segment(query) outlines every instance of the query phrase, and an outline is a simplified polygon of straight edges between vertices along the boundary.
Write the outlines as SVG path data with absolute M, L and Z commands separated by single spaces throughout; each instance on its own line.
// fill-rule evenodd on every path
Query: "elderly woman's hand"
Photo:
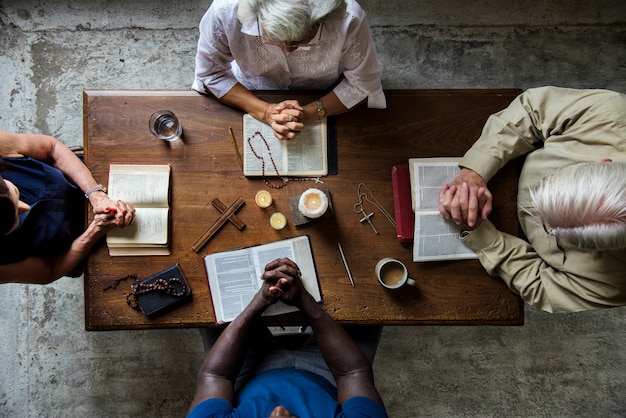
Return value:
M 272 128 L 276 137 L 282 140 L 292 140 L 296 138 L 304 127 L 303 119 L 304 115 L 304 110 L 296 100 L 287 100 L 277 104 L 269 104 L 266 109 L 265 114 L 265 120 Z

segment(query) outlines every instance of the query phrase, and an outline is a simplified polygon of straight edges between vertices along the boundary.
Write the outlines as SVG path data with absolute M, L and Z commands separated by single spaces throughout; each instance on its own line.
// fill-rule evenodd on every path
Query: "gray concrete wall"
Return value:
M 626 338 L 624 309 L 568 315 L 548 315 L 526 308 L 525 327 L 386 327 L 375 365 L 377 383 L 392 417 L 448 416 L 626 417 Z M 626 3 L 622 0 L 548 2 L 537 0 L 510 2 L 492 1 L 362 0 L 385 69 L 384 88 L 419 88 L 530 87 L 544 85 L 605 88 L 626 92 Z M 87 89 L 187 89 L 192 82 L 198 22 L 210 2 L 193 0 L 82 1 L 0 0 L 0 130 L 49 133 L 69 145 L 82 145 L 82 90 Z M 196 373 L 203 355 L 197 330 L 183 330 L 85 333 L 82 279 L 64 278 L 49 286 L 0 285 L 0 417 L 40 417 L 183 416 L 193 393 Z

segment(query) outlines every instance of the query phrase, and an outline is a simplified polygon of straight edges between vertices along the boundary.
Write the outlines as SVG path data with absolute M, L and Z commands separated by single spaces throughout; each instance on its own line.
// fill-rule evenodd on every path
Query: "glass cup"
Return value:
M 173 112 L 169 110 L 159 110 L 152 114 L 149 121 L 149 127 L 152 134 L 159 139 L 170 142 L 181 138 L 182 134 L 182 126 Z

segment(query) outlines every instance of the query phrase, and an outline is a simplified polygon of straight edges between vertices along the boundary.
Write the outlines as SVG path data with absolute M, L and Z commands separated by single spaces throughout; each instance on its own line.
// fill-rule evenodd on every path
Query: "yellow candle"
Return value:
M 255 197 L 255 201 L 258 206 L 262 208 L 266 208 L 270 206 L 272 204 L 273 200 L 272 196 L 271 195 L 268 191 L 264 190 L 260 190 L 256 193 Z
M 280 212 L 275 212 L 270 218 L 270 223 L 273 229 L 280 230 L 285 227 L 287 222 L 286 218 L 284 214 Z

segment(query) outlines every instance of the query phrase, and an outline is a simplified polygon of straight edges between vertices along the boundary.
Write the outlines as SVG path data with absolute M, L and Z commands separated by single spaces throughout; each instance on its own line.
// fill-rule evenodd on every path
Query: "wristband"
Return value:
M 97 184 L 97 185 L 87 190 L 84 194 L 85 198 L 89 198 L 90 195 L 95 192 L 100 191 L 106 193 L 107 189 L 101 184 Z

